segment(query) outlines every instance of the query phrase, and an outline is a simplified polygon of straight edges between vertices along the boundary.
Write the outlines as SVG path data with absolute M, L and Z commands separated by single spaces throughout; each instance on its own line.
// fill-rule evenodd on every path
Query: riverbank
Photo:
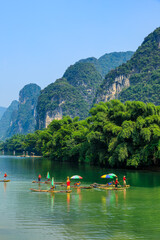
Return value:
M 27 157 L 38 158 L 42 158 L 42 156 L 30 155 L 20 155 L 15 157 Z

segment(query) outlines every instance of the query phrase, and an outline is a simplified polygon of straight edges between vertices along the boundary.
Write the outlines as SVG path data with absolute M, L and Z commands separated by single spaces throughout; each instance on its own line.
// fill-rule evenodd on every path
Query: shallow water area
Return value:
M 0 180 L 6 171 L 11 182 L 0 182 L 0 194 L 1 198 L 0 205 L 0 239 L 6 240 L 10 240 L 14 239 L 18 240 L 41 239 L 79 239 L 77 240 L 89 239 L 159 239 L 160 231 L 159 216 L 160 218 L 160 173 L 158 172 L 103 169 L 86 165 L 74 165 L 70 163 L 59 163 L 45 159 L 12 157 L 13 156 L 0 156 Z M 127 182 L 131 187 L 122 191 L 93 189 L 72 189 L 72 193 L 55 193 L 31 192 L 29 188 L 44 189 L 49 189 L 51 185 L 45 184 L 33 184 L 32 181 L 37 179 L 40 172 L 42 176 L 42 181 L 45 180 L 48 170 L 57 182 L 65 182 L 67 177 L 77 174 L 84 177 L 81 181 L 82 185 L 89 185 L 94 182 L 101 183 L 106 183 L 107 179 L 101 179 L 100 176 L 109 172 L 113 172 L 118 175 L 121 185 L 124 174 L 127 178 Z M 57 185 L 56 190 L 67 189 Z M 72 186 L 75 181 L 71 181 Z

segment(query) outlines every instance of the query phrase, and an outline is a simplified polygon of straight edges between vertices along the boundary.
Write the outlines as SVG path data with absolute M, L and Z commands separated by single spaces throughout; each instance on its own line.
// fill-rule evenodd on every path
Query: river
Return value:
M 74 165 L 70 163 L 59 163 L 45 159 L 31 158 L 25 158 L 9 156 L 0 156 L 0 179 L 2 179 L 5 172 L 8 174 L 8 178 L 12 181 L 7 183 L 0 182 L 0 240 L 37 240 L 64 239 L 68 240 L 103 239 L 159 239 L 160 233 L 160 225 L 159 221 L 160 215 L 160 172 L 138 171 L 104 169 L 87 165 Z M 88 185 L 95 182 L 100 183 L 106 183 L 107 179 L 101 179 L 100 176 L 110 172 L 117 174 L 121 183 L 124 174 L 128 178 L 127 182 L 131 187 L 122 191 L 109 191 L 97 189 L 73 189 L 72 193 L 59 193 L 55 194 L 38 192 L 36 193 L 30 191 L 30 187 L 38 188 L 38 184 L 33 184 L 32 181 L 37 179 L 40 172 L 44 181 L 48 170 L 51 176 L 54 176 L 55 181 L 61 181 L 65 182 L 67 177 L 77 174 L 83 176 L 82 185 Z M 43 189 L 49 188 L 49 186 L 41 184 Z M 64 189 L 57 185 L 57 189 Z M 75 184 L 73 179 L 70 184 Z

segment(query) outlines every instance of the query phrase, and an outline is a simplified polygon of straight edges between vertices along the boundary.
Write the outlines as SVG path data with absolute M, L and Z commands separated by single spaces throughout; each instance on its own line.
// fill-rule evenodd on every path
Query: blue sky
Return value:
M 144 38 L 150 33 L 160 26 L 160 0 L 45 0 L 0 0 L 0 95 L 0 106 L 8 107 L 12 100 L 18 100 L 19 91 L 27 84 L 32 83 L 38 84 L 42 89 L 62 76 L 67 68 L 72 64 L 81 59 L 93 56 L 98 58 L 106 53 L 131 50 L 134 51 L 140 46 Z

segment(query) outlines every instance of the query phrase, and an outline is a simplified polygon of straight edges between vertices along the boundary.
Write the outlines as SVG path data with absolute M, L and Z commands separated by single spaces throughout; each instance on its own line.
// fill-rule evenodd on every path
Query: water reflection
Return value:
M 116 206 L 118 206 L 118 193 L 119 192 L 115 191 L 115 196 L 116 202 Z
M 112 206 L 115 202 L 115 195 L 114 191 L 108 190 L 106 190 L 106 195 L 104 195 L 106 196 L 102 195 L 101 199 L 103 206 L 104 210 L 105 209 L 108 207 Z
M 70 210 L 70 193 L 67 193 L 67 212 L 71 211 Z
M 51 194 L 51 212 L 55 211 L 54 210 L 54 209 L 55 195 L 53 194 Z
M 82 198 L 81 189 L 79 188 L 77 188 L 77 193 L 79 197 L 79 204 L 81 202 Z
M 124 200 L 126 200 L 126 189 L 124 189 L 123 192 Z
M 7 183 L 5 181 L 4 184 L 4 192 L 6 192 Z
M 103 209 L 106 209 L 108 207 L 115 206 L 117 207 L 119 203 L 119 199 L 121 204 L 122 202 L 126 204 L 126 199 L 127 189 L 125 189 L 122 191 L 106 190 L 105 195 L 104 194 L 101 196 L 101 200 L 103 207 Z
M 41 188 L 41 184 L 39 182 L 38 184 L 38 188 L 40 191 Z

